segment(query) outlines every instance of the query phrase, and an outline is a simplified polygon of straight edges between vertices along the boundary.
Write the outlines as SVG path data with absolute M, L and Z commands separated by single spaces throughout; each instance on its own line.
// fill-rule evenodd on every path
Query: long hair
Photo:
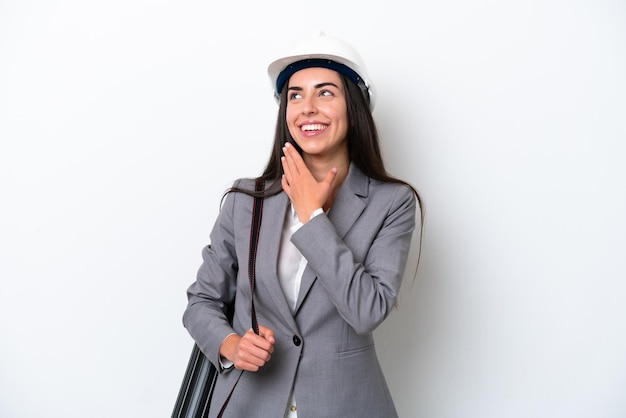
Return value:
M 416 189 L 409 183 L 389 175 L 385 167 L 380 149 L 378 131 L 369 106 L 369 95 L 361 90 L 357 85 L 345 76 L 340 75 L 345 92 L 349 125 L 347 135 L 347 142 L 350 161 L 356 165 L 363 173 L 369 177 L 380 181 L 403 184 L 412 190 L 421 206 L 421 198 Z M 287 126 L 286 118 L 287 100 L 287 88 L 282 89 L 279 99 L 279 108 L 276 122 L 274 140 L 269 159 L 260 178 L 270 185 L 262 195 L 271 196 L 279 193 L 283 190 L 280 183 L 283 173 L 281 161 L 284 144 L 289 142 L 301 153 L 303 152 L 291 135 Z M 254 190 L 231 188 L 225 193 L 236 192 L 242 192 L 253 196 L 257 194 Z
M 348 150 L 350 161 L 355 165 L 367 176 L 378 181 L 402 184 L 410 188 L 416 197 L 420 214 L 419 249 L 421 255 L 421 249 L 425 212 L 422 199 L 417 189 L 407 182 L 392 176 L 386 170 L 380 149 L 378 131 L 369 106 L 369 94 L 358 86 L 351 80 L 340 74 L 345 93 L 349 126 L 347 133 Z M 234 187 L 227 190 L 223 197 L 232 192 L 241 192 L 253 196 L 261 195 L 267 197 L 275 195 L 282 191 L 281 179 L 283 174 L 281 160 L 284 144 L 289 142 L 302 154 L 301 149 L 294 140 L 289 131 L 286 120 L 287 102 L 287 88 L 283 88 L 280 94 L 278 111 L 273 145 L 269 159 L 262 174 L 259 178 L 265 181 L 268 186 L 266 190 L 260 193 L 251 190 Z M 420 256 L 418 254 L 418 265 Z

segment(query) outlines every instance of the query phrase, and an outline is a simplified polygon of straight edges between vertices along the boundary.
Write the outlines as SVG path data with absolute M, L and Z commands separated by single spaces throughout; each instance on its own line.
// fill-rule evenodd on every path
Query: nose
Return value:
M 315 97 L 311 95 L 307 95 L 305 99 L 303 100 L 302 105 L 302 113 L 308 115 L 315 113 L 317 109 L 316 106 L 315 101 Z

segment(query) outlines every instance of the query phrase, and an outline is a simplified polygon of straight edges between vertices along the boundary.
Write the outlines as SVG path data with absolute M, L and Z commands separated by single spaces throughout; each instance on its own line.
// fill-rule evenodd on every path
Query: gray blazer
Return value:
M 372 332 L 388 315 L 394 306 L 403 278 L 416 217 L 416 198 L 407 186 L 374 181 L 351 164 L 348 176 L 342 185 L 328 214 L 315 217 L 293 234 L 292 241 L 309 262 L 303 276 L 295 313 L 291 312 L 280 286 L 277 273 L 277 264 L 282 228 L 289 202 L 285 192 L 265 199 L 258 247 L 254 301 L 259 324 L 273 329 L 276 339 L 275 350 L 270 361 L 256 373 L 244 372 L 226 410 L 225 417 L 248 418 L 282 418 L 293 386 L 299 418 L 397 417 L 395 407 L 376 355 Z M 216 415 L 241 371 L 219 367 L 219 346 L 229 333 L 236 332 L 241 335 L 251 327 L 248 261 L 252 198 L 242 193 L 231 193 L 226 198 L 210 236 L 210 243 L 202 252 L 203 261 L 195 282 L 188 288 L 188 305 L 183 316 L 183 323 L 208 359 L 217 365 L 220 372 L 213 396 L 210 417 Z M 232 326 L 228 322 L 225 310 L 234 303 L 235 308 Z M 237 186 L 254 189 L 252 180 L 238 180 Z

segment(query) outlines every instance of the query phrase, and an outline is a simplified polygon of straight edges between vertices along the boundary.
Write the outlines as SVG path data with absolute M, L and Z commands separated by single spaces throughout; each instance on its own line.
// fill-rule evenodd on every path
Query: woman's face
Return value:
M 290 134 L 306 155 L 331 159 L 342 153 L 347 155 L 347 146 L 346 137 L 348 129 L 348 119 L 345 93 L 341 78 L 336 71 L 324 68 L 313 67 L 298 71 L 291 76 L 288 83 L 286 114 L 286 121 Z

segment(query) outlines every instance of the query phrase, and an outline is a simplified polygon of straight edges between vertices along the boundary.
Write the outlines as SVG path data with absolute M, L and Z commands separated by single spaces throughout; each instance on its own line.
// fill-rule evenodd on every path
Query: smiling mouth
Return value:
M 306 132 L 317 131 L 321 131 L 327 128 L 328 126 L 329 125 L 321 124 L 307 124 L 301 126 L 301 130 Z

